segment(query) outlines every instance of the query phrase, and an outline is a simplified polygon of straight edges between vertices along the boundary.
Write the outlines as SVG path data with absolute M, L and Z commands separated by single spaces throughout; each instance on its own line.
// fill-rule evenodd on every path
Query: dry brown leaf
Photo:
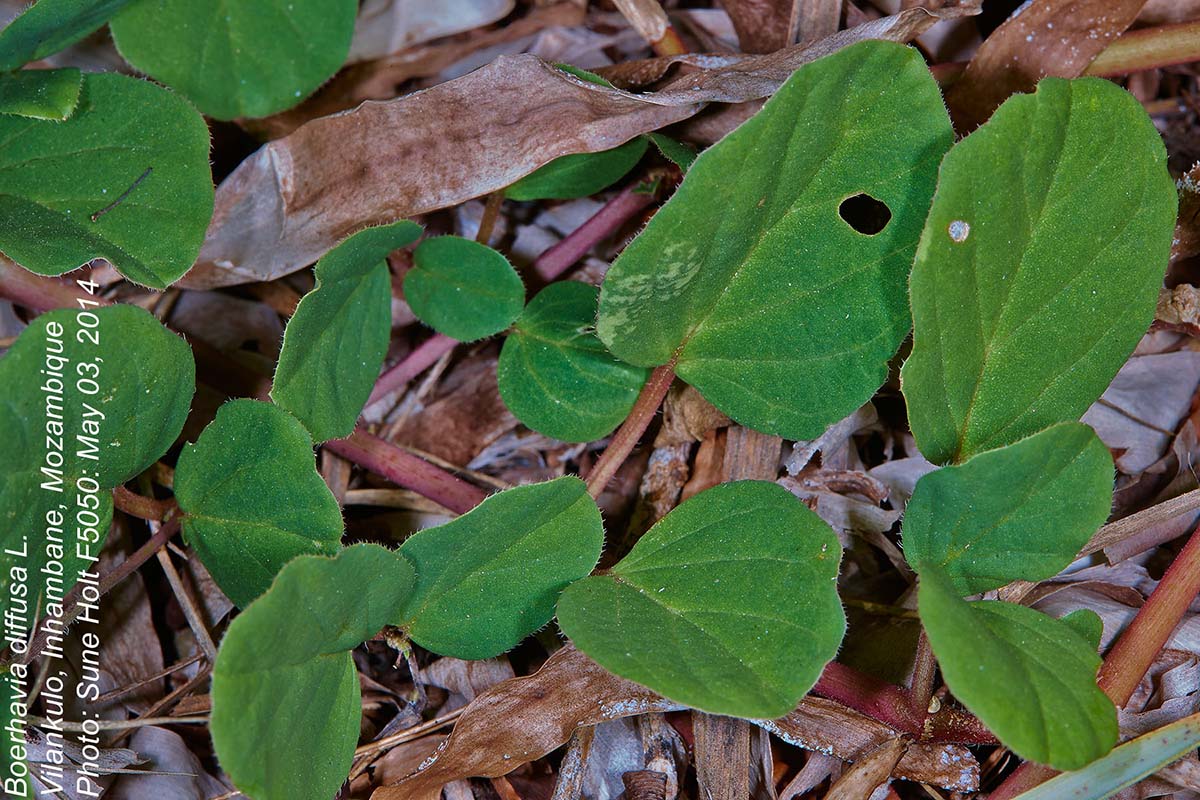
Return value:
M 121 774 L 104 796 L 107 800 L 144 800 L 149 797 L 158 800 L 205 800 L 226 794 L 230 789 L 205 771 L 197 757 L 190 751 L 186 742 L 178 735 L 164 728 L 146 727 L 136 730 L 128 746 L 148 762 L 143 768 L 146 774 Z
M 914 8 L 839 31 L 819 41 L 794 45 L 772 53 L 757 55 L 720 55 L 686 54 L 627 62 L 596 71 L 616 85 L 628 88 L 645 86 L 661 80 L 674 65 L 684 65 L 701 71 L 683 75 L 673 80 L 658 92 L 636 96 L 655 103 L 677 103 L 692 99 L 718 102 L 739 103 L 769 96 L 796 69 L 805 64 L 862 40 L 870 39 L 909 42 L 940 21 L 979 14 L 980 0 L 960 0 L 936 11 Z
M 581 25 L 586 15 L 582 8 L 569 3 L 560 3 L 552 6 L 534 9 L 526 15 L 496 29 L 480 30 L 448 41 L 412 47 L 385 57 L 345 67 L 317 92 L 298 106 L 266 118 L 240 120 L 239 124 L 260 138 L 270 140 L 288 135 L 308 121 L 353 108 L 367 100 L 388 100 L 396 97 L 402 86 L 411 80 L 432 77 L 479 52 L 521 41 L 550 26 L 569 27 Z
M 424 408 L 408 415 L 395 428 L 390 438 L 402 444 L 433 455 L 455 465 L 462 465 L 472 461 L 487 446 L 520 424 L 500 398 L 496 375 L 496 360 L 493 356 L 466 361 L 447 373 L 434 395 L 426 401 Z
M 730 419 L 711 404 L 693 386 L 676 382 L 669 391 L 663 406 L 663 421 L 654 443 L 656 447 L 661 447 L 688 444 L 704 439 L 711 430 L 730 425 Z
M 553 655 L 537 673 L 503 682 L 478 697 L 463 713 L 447 741 L 412 773 L 394 785 L 382 787 L 372 795 L 372 800 L 435 800 L 443 784 L 469 777 L 496 777 L 543 756 L 566 743 L 578 727 L 658 711 L 677 710 L 678 706 L 633 682 L 614 676 L 570 646 Z M 755 723 L 794 745 L 853 761 L 898 735 L 883 724 L 824 699 L 810 696 L 785 718 Z M 896 765 L 895 776 L 962 791 L 978 789 L 979 766 L 968 749 L 960 745 L 913 744 Z
M 1148 0 L 1137 18 L 1140 25 L 1159 25 L 1189 21 L 1200 18 L 1200 0 Z
M 670 24 L 666 14 L 659 0 L 611 0 L 614 4 L 631 25 L 647 42 L 654 43 L 659 42 L 664 36 Z
M 781 719 L 757 723 L 786 742 L 802 748 L 834 756 L 845 761 L 857 761 L 886 742 L 896 738 L 897 732 L 881 723 L 824 698 L 810 696 L 804 699 L 796 709 Z M 913 743 L 895 766 L 894 776 L 964 792 L 977 791 L 979 782 L 979 764 L 965 746 Z
M 372 800 L 436 800 L 442 784 L 468 777 L 498 777 L 524 763 L 537 759 L 567 742 L 576 728 L 647 712 L 671 710 L 678 707 L 633 682 L 612 675 L 574 648 L 567 647 L 552 656 L 538 672 L 530 676 L 511 679 L 480 695 L 463 713 L 446 743 L 411 774 L 397 784 L 380 788 L 372 795 Z
M 939 19 L 978 13 L 978 0 L 966 0 L 960 5 L 933 13 L 918 8 L 840 32 L 809 47 L 794 47 L 679 78 L 657 93 L 635 95 L 580 80 L 528 55 L 504 57 L 464 77 L 393 101 L 365 103 L 354 111 L 314 120 L 282 139 L 269 143 L 240 165 L 218 188 L 213 218 L 197 264 L 179 283 L 186 288 L 205 289 L 276 278 L 307 266 L 343 238 L 364 227 L 449 207 L 503 188 L 555 158 L 568 154 L 606 150 L 641 134 L 688 118 L 706 102 L 743 102 L 769 96 L 798 66 L 865 38 L 909 41 Z
M 1200 336 L 1200 290 L 1189 284 L 1181 284 L 1171 289 L 1161 288 L 1155 316 L 1155 325 L 1193 336 Z
M 366 0 L 360 8 L 347 62 L 352 63 L 379 58 L 420 43 L 490 24 L 508 15 L 515 7 L 515 0 L 443 0 L 437 3 L 429 3 L 418 0 Z
M 697 105 L 657 105 L 578 79 L 531 56 L 503 57 L 467 76 L 393 101 L 365 103 L 354 111 L 314 120 L 282 139 L 269 143 L 240 165 L 218 188 L 213 220 L 196 266 L 180 282 L 188 288 L 211 288 L 280 277 L 313 262 L 339 240 L 362 228 L 447 207 L 501 189 L 560 155 L 609 149 L 635 136 L 690 116 Z
M 1117 453 L 1116 464 L 1122 474 L 1137 475 L 1158 461 L 1167 451 L 1175 433 L 1189 411 L 1193 395 L 1200 383 L 1200 351 L 1181 350 L 1174 352 L 1132 357 L 1122 367 L 1099 400 L 1083 415 L 1082 420 L 1093 427 L 1106 445 Z
M 903 739 L 897 737 L 886 742 L 856 761 L 830 789 L 826 796 L 826 800 L 869 800 L 878 787 L 888 782 L 896 766 L 905 753 L 907 746 Z
M 1010 94 L 1032 91 L 1038 79 L 1047 76 L 1071 78 L 1081 75 L 1094 58 L 1134 21 L 1146 0 L 1033 0 L 1020 8 L 984 41 L 962 75 L 946 92 L 947 102 L 958 129 L 967 132 L 982 124 Z
M 741 49 L 747 53 L 768 53 L 795 43 L 800 19 L 799 11 L 802 6 L 810 6 L 815 4 L 809 0 L 722 0 L 722 5 L 726 10 L 736 31 Z M 822 32 L 821 37 L 836 31 L 837 19 L 835 14 L 833 29 Z M 817 0 L 818 5 L 830 5 L 829 0 Z M 840 0 L 833 1 L 840 7 Z
M 1178 182 L 1180 204 L 1174 239 L 1172 243 L 1171 263 L 1200 254 L 1200 163 L 1190 169 Z

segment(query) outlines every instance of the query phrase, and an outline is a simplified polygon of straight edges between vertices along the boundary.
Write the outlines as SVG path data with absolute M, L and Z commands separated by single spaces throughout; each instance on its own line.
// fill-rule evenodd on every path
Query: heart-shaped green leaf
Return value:
M 110 27 L 118 50 L 133 66 L 185 94 L 205 114 L 220 119 L 267 116 L 297 104 L 336 72 L 348 54 L 358 7 L 356 0 L 137 0 L 113 19 Z
M 615 148 L 597 153 L 583 153 L 564 156 L 552 161 L 508 187 L 504 195 L 512 200 L 525 201 L 548 199 L 570 199 L 589 196 L 610 186 L 625 175 L 640 161 L 648 146 L 647 138 L 639 136 Z
M 130 0 L 37 0 L 0 32 L 0 71 L 15 70 L 30 62 L 42 59 L 64 49 L 100 28 Z
M 200 248 L 213 208 L 213 188 L 208 160 L 208 130 L 202 118 L 183 99 L 149 82 L 113 74 L 86 74 L 78 107 L 68 120 L 60 122 L 0 115 L 0 215 L 6 222 L 0 229 L 0 251 L 27 269 L 45 275 L 59 275 L 98 257 L 107 259 L 129 280 L 159 289 L 169 285 L 191 266 Z
M 333 554 L 339 551 L 343 527 L 339 505 L 315 467 L 312 440 L 302 425 L 291 415 L 274 405 L 252 400 L 236 400 L 223 405 L 195 443 L 184 448 L 178 460 L 174 489 L 184 515 L 183 532 L 224 593 L 243 609 L 266 590 L 285 563 L 302 554 Z
M 741 480 L 709 489 L 684 502 L 648 531 L 625 558 L 607 574 L 578 581 L 564 592 L 557 607 L 560 626 L 579 648 L 615 674 L 632 679 L 673 700 L 708 712 L 755 718 L 774 718 L 789 712 L 816 681 L 825 665 L 833 658 L 844 634 L 845 618 L 835 589 L 841 550 L 834 532 L 799 500 L 774 483 Z
M 414 241 L 422 234 L 419 224 L 403 220 L 392 225 L 369 228 L 351 236 L 320 259 L 315 268 L 316 287 L 302 299 L 287 326 L 271 393 L 273 401 L 297 417 L 307 427 L 316 442 L 350 435 L 380 371 L 391 333 L 391 282 L 386 260 L 387 254 Z
M 648 369 L 626 365 L 613 357 L 595 335 L 594 324 L 598 291 L 594 286 L 566 280 L 546 287 L 525 308 L 504 343 L 497 367 L 499 390 L 506 405 L 525 425 L 541 433 L 564 441 L 589 442 L 606 436 L 627 416 L 648 376 Z
M 405 298 L 414 314 L 423 322 L 442 334 L 461 341 L 471 341 L 493 335 L 507 328 L 520 314 L 524 304 L 524 288 L 520 278 L 504 256 L 488 246 L 456 236 L 443 236 L 423 241 L 413 253 L 414 266 L 405 276 L 403 286 Z
M 587 575 L 598 561 L 603 543 L 603 528 L 599 511 L 581 480 L 569 476 L 538 484 L 516 487 L 488 497 L 481 505 L 447 524 L 420 532 L 408 538 L 399 550 L 415 565 L 418 577 L 415 589 L 393 622 L 402 627 L 415 642 L 436 653 L 467 659 L 489 658 L 510 649 L 551 620 L 559 593 L 569 584 Z
M 1114 705 L 1095 683 L 1100 661 L 1095 644 L 1082 631 L 1080 622 L 1054 619 L 1028 607 L 996 601 L 966 602 L 946 578 L 935 571 L 922 574 L 919 586 L 919 613 L 948 687 L 1002 742 L 1021 757 L 1061 769 L 1077 769 L 1109 751 L 1117 740 L 1117 723 Z M 1094 633 L 1095 619 L 1085 626 Z M 1094 616 L 1092 611 L 1075 613 Z
M 400 555 L 375 545 L 362 544 L 345 549 L 335 558 L 304 556 L 287 563 L 270 588 L 233 621 L 219 651 L 212 678 L 211 734 L 220 763 L 239 790 L 254 800 L 327 800 L 335 795 L 348 774 L 359 735 L 362 710 L 358 678 L 350 650 L 376 633 L 393 618 L 414 582 L 413 569 Z
M 49 70 L 24 70 L 0 75 L 0 114 L 9 114 L 36 119 L 60 121 L 67 119 L 77 106 L 82 86 L 82 74 L 77 68 Z
M 924 457 L 939 463 L 963 460 L 976 453 L 1009 444 L 1057 422 L 1078 419 L 1107 386 L 1151 322 L 1172 239 L 1176 212 L 1176 192 L 1166 168 L 1166 154 L 1161 138 L 1138 101 L 1116 85 L 1100 79 L 1043 80 L 1035 94 L 1012 96 L 983 126 L 956 145 L 943 162 L 937 190 L 913 268 L 911 287 L 915 345 L 901 375 L 913 432 Z
M 977 455 L 960 466 L 944 467 L 920 478 L 905 511 L 903 532 L 905 557 L 922 575 L 931 568 L 943 573 L 960 596 L 992 590 L 1018 579 L 1038 581 L 1052 577 L 1068 565 L 1088 539 L 1107 519 L 1112 504 L 1113 466 L 1110 453 L 1089 426 L 1079 423 L 1063 423 L 1009 446 Z
M 166 330 L 151 314 L 135 306 L 117 305 L 86 312 L 54 311 L 35 318 L 0 361 L 0 382 L 5 398 L 0 405 L 0 550 L 0 588 L 14 579 L 11 567 L 28 568 L 30 584 L 44 579 L 41 569 L 50 560 L 44 535 L 48 525 L 68 531 L 62 560 L 69 590 L 80 570 L 94 566 L 77 555 L 75 544 L 77 522 L 93 555 L 98 555 L 112 515 L 111 489 L 138 474 L 170 448 L 185 422 L 196 383 L 191 350 L 182 339 Z M 28 557 L 13 555 L 27 549 Z
M 938 88 L 917 50 L 875 40 L 854 45 L 800 68 L 753 118 L 698 157 L 677 192 L 614 263 L 602 285 L 597 334 L 619 360 L 650 368 L 677 358 L 676 372 L 721 410 L 744 425 L 793 438 L 812 439 L 865 402 L 887 377 L 887 364 L 910 328 L 904 295 L 908 271 L 935 184 L 938 161 L 954 138 Z M 876 214 L 891 216 L 880 231 Z

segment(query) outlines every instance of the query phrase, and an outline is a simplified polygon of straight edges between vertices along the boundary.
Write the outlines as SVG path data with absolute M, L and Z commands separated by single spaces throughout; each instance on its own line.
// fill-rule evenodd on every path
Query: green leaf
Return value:
M 315 268 L 316 287 L 302 299 L 287 326 L 270 397 L 304 424 L 317 442 L 349 435 L 373 387 L 387 350 L 391 329 L 391 278 L 386 259 L 387 254 L 418 239 L 422 228 L 414 222 L 403 221 L 387 226 L 369 228 L 351 236 L 320 259 Z
M 1193 714 L 1120 745 L 1102 758 L 1077 771 L 1061 774 L 1033 789 L 1019 795 L 1015 800 L 1060 800 L 1065 797 L 1074 800 L 1103 800 L 1149 776 L 1193 751 L 1200 745 L 1200 714 Z
M 670 137 L 657 133 L 652 133 L 648 136 L 663 156 L 678 166 L 685 174 L 699 155 L 692 148 Z
M 659 366 L 678 354 L 677 374 L 738 423 L 791 438 L 810 439 L 863 404 L 886 379 L 888 362 L 907 333 L 910 319 L 904 296 L 908 270 L 934 187 L 938 160 L 952 142 L 951 127 L 937 87 L 918 51 L 892 43 L 872 41 L 854 45 L 800 68 L 755 116 L 698 157 L 677 192 L 612 266 L 602 286 L 597 333 L 617 358 L 642 367 Z M 861 233 L 840 215 L 844 202 L 865 194 L 886 205 L 892 216 L 880 233 Z
M 447 524 L 420 532 L 408 538 L 399 550 L 416 566 L 417 586 L 394 621 L 419 645 L 436 653 L 467 659 L 489 658 L 510 649 L 551 620 L 559 594 L 569 584 L 587 575 L 598 561 L 603 544 L 603 529 L 599 511 L 581 480 L 569 476 L 538 484 L 516 487 L 488 497 L 481 505 Z
M 610 671 L 640 683 L 673 700 L 708 712 L 755 718 L 775 718 L 789 712 L 816 681 L 825 665 L 835 656 L 846 626 L 836 588 L 840 549 L 835 533 L 799 500 L 774 483 L 741 480 L 712 488 L 682 503 L 642 537 L 629 554 L 607 574 L 584 579 L 565 590 L 557 607 L 560 626 L 579 648 Z
M 995 601 L 966 602 L 943 576 L 933 571 L 922 574 L 919 585 L 919 612 L 948 688 L 1007 746 L 1021 757 L 1061 769 L 1076 769 L 1104 755 L 1117 741 L 1116 712 L 1111 702 L 1095 683 L 1100 660 L 1092 641 L 1080 632 L 1080 621 L 1064 622 L 1023 606 Z
M 607 188 L 627 174 L 640 161 L 648 146 L 647 138 L 639 136 L 615 148 L 595 153 L 585 153 L 563 156 L 552 161 L 508 187 L 504 192 L 507 198 L 519 201 L 550 199 L 571 199 L 589 196 Z
M 1044 79 L 1035 94 L 1010 97 L 988 122 L 955 146 L 943 161 L 938 188 L 914 264 L 911 287 L 915 345 L 901 375 L 913 432 L 924 457 L 939 463 L 964 460 L 975 453 L 1009 444 L 1059 421 L 1078 419 L 1110 382 L 1150 324 L 1167 261 L 1176 215 L 1176 192 L 1166 168 L 1166 153 L 1160 137 L 1139 102 L 1119 87 L 1102 79 L 1063 80 Z
M 218 119 L 268 116 L 296 105 L 338 70 L 348 53 L 358 7 L 356 0 L 260 0 L 256 2 L 229 2 L 225 0 L 137 0 L 113 19 L 111 30 L 119 52 L 137 69 L 185 94 L 205 114 Z
M 177 463 L 174 489 L 184 515 L 183 532 L 224 593 L 241 608 L 263 593 L 285 563 L 302 554 L 333 554 L 339 551 L 343 525 L 338 503 L 316 469 L 310 436 L 300 423 L 287 412 L 271 404 L 250 400 L 235 400 L 223 405 L 195 443 L 184 448 Z
M 14 71 L 29 62 L 42 59 L 66 48 L 100 28 L 130 0 L 38 0 L 0 32 L 0 71 Z
M 36 119 L 62 121 L 70 116 L 78 104 L 82 83 L 82 74 L 77 68 L 49 70 L 26 70 L 0 75 L 0 114 L 8 114 Z
M 927 474 L 918 481 L 904 516 L 903 539 L 906 558 L 921 573 L 934 568 L 945 575 L 958 595 L 974 594 L 992 590 L 1018 579 L 1038 581 L 1052 577 L 1071 563 L 1080 549 L 1108 517 L 1112 502 L 1113 466 L 1110 453 L 1091 428 L 1081 423 L 1063 423 L 1012 445 L 976 456 L 960 466 L 946 467 Z
M 506 405 L 527 427 L 562 441 L 589 442 L 606 436 L 627 416 L 648 376 L 648 370 L 624 364 L 613 357 L 595 335 L 594 326 L 598 289 L 583 283 L 568 281 L 549 284 L 525 308 L 504 343 L 497 367 L 499 391 Z
M 87 535 L 92 555 L 98 555 L 111 520 L 112 502 L 109 490 L 141 472 L 167 451 L 179 434 L 188 413 L 195 385 L 195 368 L 189 346 L 143 309 L 121 304 L 85 312 L 59 310 L 38 316 L 22 333 L 0 362 L 0 387 L 4 387 L 4 402 L 0 404 L 0 551 L 0 594 L 7 602 L 13 567 L 26 567 L 34 595 L 47 563 L 48 525 L 67 532 L 63 554 L 65 590 L 70 590 L 80 570 L 94 567 L 75 552 L 77 522 Z M 28 558 L 11 554 L 28 548 Z M 60 515 L 58 524 L 52 525 L 51 515 Z
M 68 120 L 59 122 L 0 115 L 0 215 L 6 222 L 0 229 L 0 251 L 34 273 L 59 275 L 98 257 L 107 259 L 129 280 L 161 289 L 180 277 L 192 264 L 199 251 L 213 209 L 213 188 L 208 161 L 208 131 L 202 119 L 184 100 L 148 82 L 114 74 L 85 75 L 79 106 Z
M 520 314 L 524 304 L 524 288 L 520 278 L 504 256 L 488 246 L 456 236 L 443 236 L 423 241 L 414 252 L 414 266 L 405 276 L 403 286 L 405 298 L 414 314 L 422 321 L 440 333 L 460 341 L 471 341 L 493 335 L 507 328 Z
M 391 620 L 414 583 L 413 569 L 401 556 L 376 545 L 362 544 L 347 548 L 335 558 L 304 556 L 287 563 L 268 591 L 234 619 L 220 649 L 213 673 L 211 732 L 219 761 L 238 789 L 254 800 L 327 800 L 335 795 L 348 774 L 360 731 L 361 700 L 357 673 L 349 650 L 375 634 Z

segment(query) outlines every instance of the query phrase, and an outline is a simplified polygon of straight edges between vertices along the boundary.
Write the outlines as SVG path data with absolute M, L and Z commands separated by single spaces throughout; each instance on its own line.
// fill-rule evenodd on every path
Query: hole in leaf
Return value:
M 864 193 L 860 193 L 844 200 L 839 207 L 839 214 L 844 221 L 859 233 L 870 236 L 877 234 L 884 230 L 892 216 L 890 210 L 887 205 L 873 197 Z

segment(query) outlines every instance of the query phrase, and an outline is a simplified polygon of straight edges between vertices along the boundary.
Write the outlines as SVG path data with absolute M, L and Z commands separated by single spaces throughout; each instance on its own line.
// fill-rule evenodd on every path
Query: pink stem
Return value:
M 456 513 L 463 514 L 480 504 L 488 496 L 485 491 L 398 447 L 360 428 L 346 439 L 328 441 L 323 446 L 335 453 L 389 480 L 399 486 L 412 490 Z
M 108 302 L 97 296 L 90 295 L 71 281 L 37 275 L 0 256 L 0 296 L 17 304 L 40 312 L 60 308 L 79 308 L 78 300 L 83 299 L 107 306 Z
M 459 342 L 442 334 L 436 334 L 426 340 L 395 365 L 383 373 L 377 381 L 367 401 L 367 407 L 406 386 L 418 375 L 434 364 L 445 354 L 452 350 Z
M 641 183 L 636 183 L 623 190 L 606 203 L 598 212 L 567 236 L 543 252 L 534 262 L 533 268 L 539 277 L 548 282 L 560 277 L 563 273 L 582 258 L 593 248 L 650 205 L 654 199 L 653 192 L 637 191 Z

